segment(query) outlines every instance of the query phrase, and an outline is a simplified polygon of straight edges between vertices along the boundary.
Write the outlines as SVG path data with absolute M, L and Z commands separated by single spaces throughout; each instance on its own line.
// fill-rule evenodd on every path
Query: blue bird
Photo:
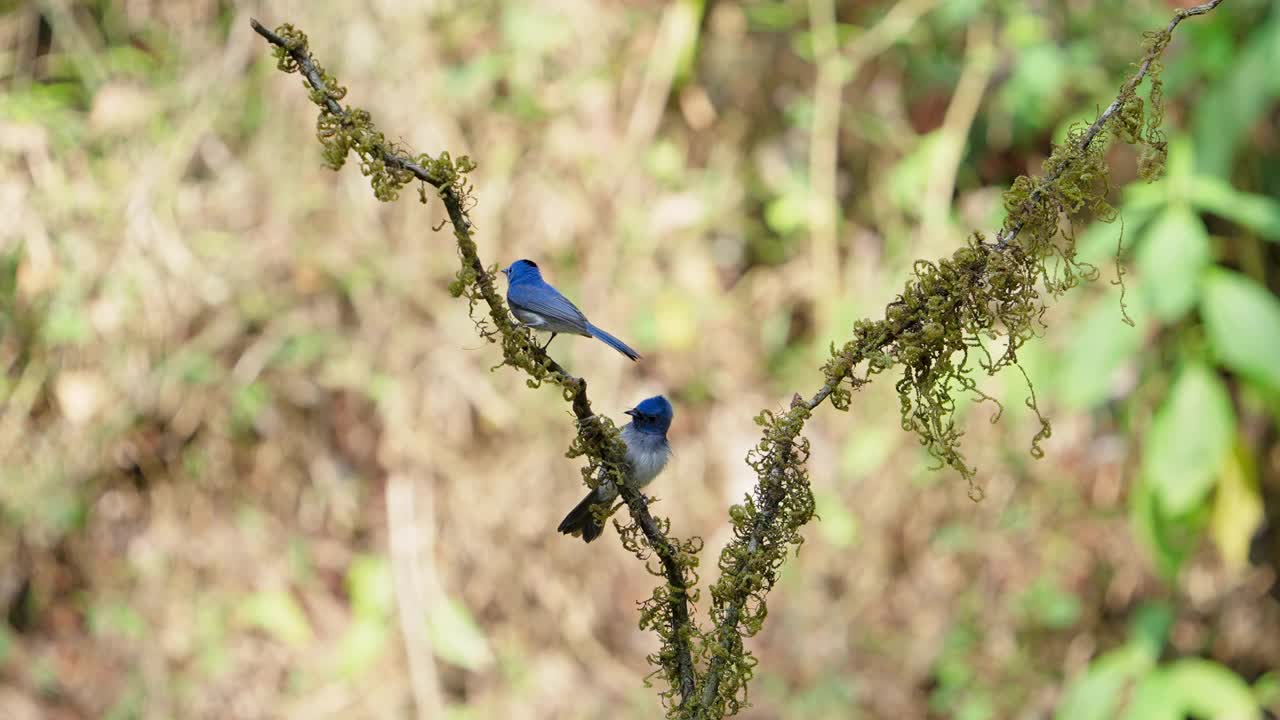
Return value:
M 590 323 L 579 309 L 552 286 L 544 281 L 537 265 L 533 261 L 522 259 L 513 263 L 503 271 L 508 280 L 507 300 L 515 317 L 524 325 L 535 330 L 550 333 L 551 337 L 543 347 L 544 351 L 558 333 L 569 333 L 598 339 L 634 361 L 641 357 L 637 352 L 617 338 Z
M 673 418 L 673 408 L 664 396 L 655 396 L 645 400 L 625 413 L 633 419 L 621 429 L 621 437 L 627 447 L 626 460 L 629 485 L 639 488 L 646 486 L 664 469 L 672 453 L 666 435 Z M 565 516 L 557 529 L 563 534 L 580 535 L 587 544 L 603 533 L 603 522 L 593 511 L 593 507 L 600 505 L 608 506 L 619 494 L 611 481 L 605 479 Z

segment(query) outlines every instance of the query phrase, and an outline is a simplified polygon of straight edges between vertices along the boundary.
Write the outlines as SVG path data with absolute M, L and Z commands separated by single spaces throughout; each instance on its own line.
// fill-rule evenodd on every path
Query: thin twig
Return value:
M 1082 152 L 1088 148 L 1112 116 L 1119 111 L 1124 97 L 1140 84 L 1147 74 L 1156 56 L 1152 56 L 1144 60 L 1136 74 L 1126 82 L 1118 96 L 1090 126 L 1082 137 L 1079 149 Z M 1201 5 L 1178 10 L 1166 29 L 1166 33 L 1171 33 L 1185 18 L 1206 14 L 1218 6 L 1223 0 L 1211 0 Z M 1039 181 L 1036 187 L 1020 207 L 1024 212 L 1042 197 L 1043 189 L 1050 186 L 1071 164 L 1064 163 Z M 1002 252 L 1024 227 L 1024 221 L 1017 221 L 997 237 L 996 248 Z
M 809 151 L 809 192 L 808 215 L 811 239 L 809 263 L 811 276 L 819 284 L 813 295 L 820 298 L 840 297 L 843 283 L 837 250 L 838 228 L 837 165 L 842 91 L 868 62 L 891 47 L 910 32 L 921 18 L 939 4 L 939 0 L 906 0 L 895 4 L 876 24 L 862 32 L 844 47 L 838 46 L 835 0 L 810 0 L 809 9 L 816 67 L 813 96 L 813 117 Z M 831 303 L 827 302 L 823 312 L 829 312 Z
M 647 507 L 647 499 L 637 488 L 621 483 L 619 491 L 634 521 L 661 562 L 666 579 L 671 588 L 668 599 L 671 616 L 677 627 L 686 628 L 690 625 L 689 596 L 686 579 L 676 559 L 674 547 L 661 530 Z M 469 239 L 472 227 L 462 200 L 451 185 L 435 177 L 419 164 L 404 156 L 385 150 L 382 158 L 387 164 L 410 172 L 418 179 L 436 188 L 456 233 Z M 343 118 L 349 117 L 347 111 L 329 95 L 320 71 L 305 48 L 293 47 L 283 38 L 252 18 L 250 24 L 253 30 L 272 44 L 287 51 L 311 86 L 323 95 L 326 107 L 332 115 Z M 580 423 L 595 422 L 595 416 L 587 395 L 585 380 L 571 375 L 543 353 L 539 358 L 555 377 L 556 382 L 572 391 L 572 410 Z M 688 637 L 686 633 L 674 632 L 672 641 L 677 655 L 682 703 L 694 695 L 696 679 Z M 493 285 L 492 278 L 476 254 L 472 254 L 471 261 L 482 295 L 492 314 L 507 313 L 506 307 Z M 606 467 L 606 472 L 619 469 Z
M 922 205 L 921 235 L 926 238 L 941 237 L 951 209 L 956 177 L 968 136 L 994 66 L 993 34 L 990 19 L 982 18 L 970 24 L 966 44 L 966 59 L 938 133 L 939 141 Z

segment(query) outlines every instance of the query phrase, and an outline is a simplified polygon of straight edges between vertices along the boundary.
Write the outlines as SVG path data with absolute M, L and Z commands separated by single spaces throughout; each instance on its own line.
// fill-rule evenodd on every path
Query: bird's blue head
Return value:
M 660 395 L 645 399 L 634 408 L 625 412 L 633 418 L 632 424 L 637 431 L 665 436 L 671 424 L 674 414 L 672 406 L 666 398 Z
M 502 271 L 506 276 L 509 282 L 517 282 L 528 279 L 541 279 L 540 271 L 536 263 L 527 259 L 522 259 L 514 262 L 507 268 Z

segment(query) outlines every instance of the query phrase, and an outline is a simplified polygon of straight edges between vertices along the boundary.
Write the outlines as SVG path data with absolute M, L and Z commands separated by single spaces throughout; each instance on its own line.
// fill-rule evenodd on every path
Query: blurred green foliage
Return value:
M 1259 694 L 1229 669 L 1216 662 L 1199 659 L 1185 659 L 1164 663 L 1159 662 L 1172 614 L 1168 606 L 1148 605 L 1137 609 L 1128 643 L 1103 654 L 1069 686 L 1055 716 L 1059 720 L 1181 720 L 1186 717 L 1207 718 L 1259 718 Z

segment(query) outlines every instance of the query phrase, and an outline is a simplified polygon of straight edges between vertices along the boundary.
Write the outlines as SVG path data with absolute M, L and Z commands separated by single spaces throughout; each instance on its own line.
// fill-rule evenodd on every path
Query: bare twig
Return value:
M 414 479 L 403 473 L 393 472 L 387 479 L 386 506 L 393 577 L 396 589 L 397 604 L 418 718 L 440 717 L 444 711 L 427 622 L 428 618 L 442 605 L 440 582 L 435 572 L 433 502 L 429 485 L 423 490 L 425 508 L 417 508 L 418 488 Z
M 922 207 L 921 233 L 923 237 L 937 237 L 946 225 L 951 209 L 956 177 L 968 134 L 978 110 L 994 65 L 994 51 L 990 19 L 980 18 L 970 24 L 966 46 L 966 60 L 939 130 L 940 142 L 935 156 Z
M 809 10 L 816 65 L 812 127 L 809 152 L 809 220 L 811 240 L 810 274 L 821 284 L 814 295 L 818 297 L 839 297 L 843 285 L 837 255 L 838 217 L 837 166 L 842 91 L 866 63 L 891 47 L 914 28 L 919 20 L 938 4 L 940 0 L 907 0 L 894 4 L 884 17 L 843 47 L 839 47 L 836 29 L 836 5 L 834 0 L 809 0 Z

